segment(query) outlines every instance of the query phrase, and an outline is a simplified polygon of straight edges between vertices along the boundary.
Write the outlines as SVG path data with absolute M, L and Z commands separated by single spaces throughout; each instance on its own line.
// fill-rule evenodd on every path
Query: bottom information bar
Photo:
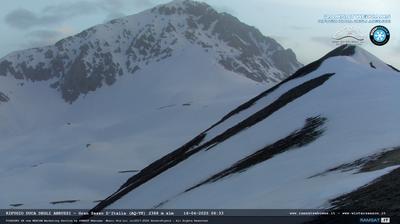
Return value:
M 87 210 L 69 210 L 65 209 L 55 210 L 12 209 L 8 210 L 0 210 L 0 223 L 3 224 L 19 223 L 17 224 L 34 223 L 92 223 L 98 224 L 115 223 L 123 223 L 127 224 L 134 223 L 149 223 L 153 224 L 162 223 L 194 223 L 227 224 L 239 224 L 243 223 L 248 224 L 276 224 L 294 224 L 345 223 L 400 223 L 400 219 L 395 214 L 379 211 L 336 211 L 314 210 L 263 210 L 259 209 L 255 210 L 186 210 L 182 209 L 176 210 L 132 210 L 128 209 L 122 210 L 106 210 L 98 212 L 94 212 Z

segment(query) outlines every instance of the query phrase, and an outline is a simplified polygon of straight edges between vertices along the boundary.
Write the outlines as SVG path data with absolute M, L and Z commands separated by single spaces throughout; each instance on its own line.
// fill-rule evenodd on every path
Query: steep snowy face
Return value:
M 58 42 L 53 46 L 31 49 L 12 53 L 0 60 L 0 76 L 12 76 L 17 79 L 35 81 L 52 80 L 51 86 L 61 92 L 63 99 L 68 102 L 73 102 L 82 94 L 86 94 L 101 87 L 114 84 L 120 75 L 132 74 L 145 67 L 169 57 L 177 56 L 181 50 L 186 48 L 190 45 L 195 45 L 207 52 L 212 59 L 226 69 L 243 75 L 258 82 L 263 82 L 274 84 L 284 79 L 300 66 L 293 51 L 285 49 L 274 40 L 264 36 L 255 28 L 240 22 L 237 18 L 225 13 L 219 13 L 206 4 L 187 0 L 183 1 L 179 0 L 153 8 L 138 14 L 114 20 L 107 23 L 90 28 L 74 36 L 69 37 Z
M 287 79 L 234 109 L 209 128 L 199 134 L 185 144 L 151 164 L 129 179 L 116 191 L 97 205 L 93 210 L 100 210 L 106 207 L 113 208 L 273 208 L 336 208 L 351 207 L 363 210 L 373 210 L 379 208 L 365 200 L 370 196 L 361 193 L 371 191 L 381 196 L 373 199 L 379 206 L 384 205 L 396 204 L 398 196 L 388 201 L 386 194 L 396 189 L 399 179 L 400 129 L 396 121 L 400 112 L 399 98 L 400 72 L 359 47 L 343 45 L 330 52 L 320 59 L 300 69 Z M 353 198 L 362 198 L 354 204 Z M 382 185 L 384 179 L 386 184 Z
M 223 29 L 216 29 L 216 21 L 205 29 L 195 8 L 203 9 L 202 13 L 210 12 L 222 17 L 207 5 L 188 1 L 178 1 L 135 15 L 111 21 L 106 24 L 96 26 L 77 35 L 60 41 L 53 46 L 33 49 L 13 53 L 0 60 L 0 141 L 0 168 L 1 190 L 9 192 L 0 196 L 0 207 L 41 208 L 90 208 L 99 200 L 107 196 L 129 176 L 182 144 L 187 139 L 208 127 L 227 111 L 274 84 L 271 73 L 265 73 L 265 83 L 260 83 L 246 77 L 240 68 L 262 74 L 256 65 L 253 69 L 246 61 L 229 70 L 219 61 L 223 58 L 240 59 L 242 53 L 250 58 L 255 56 L 248 53 L 245 47 L 241 49 L 229 46 L 228 42 L 219 37 Z M 190 28 L 189 21 L 191 17 L 198 28 Z M 265 49 L 262 54 L 272 54 L 272 47 L 270 52 Z M 275 71 L 271 57 L 271 71 Z M 233 24 L 242 24 L 236 20 L 232 20 Z M 166 11 L 179 10 L 172 14 Z

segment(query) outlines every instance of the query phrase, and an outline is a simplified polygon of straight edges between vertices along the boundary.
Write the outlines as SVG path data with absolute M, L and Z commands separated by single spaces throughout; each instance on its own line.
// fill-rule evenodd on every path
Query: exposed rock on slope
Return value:
M 0 60 L 0 76 L 10 75 L 18 79 L 23 79 L 32 81 L 53 80 L 52 87 L 60 91 L 64 99 L 70 103 L 74 101 L 80 96 L 103 86 L 112 85 L 122 74 L 132 74 L 154 62 L 179 54 L 180 49 L 188 48 L 192 45 L 200 46 L 203 50 L 209 52 L 211 59 L 224 66 L 228 70 L 238 73 L 258 82 L 277 83 L 285 78 L 301 66 L 293 52 L 289 49 L 285 49 L 271 38 L 263 36 L 257 29 L 241 22 L 236 18 L 226 13 L 219 13 L 206 4 L 187 0 L 178 0 L 168 4 L 162 5 L 135 15 L 113 20 L 107 23 L 90 28 L 74 36 L 69 37 L 58 42 L 53 46 L 31 49 L 12 53 Z

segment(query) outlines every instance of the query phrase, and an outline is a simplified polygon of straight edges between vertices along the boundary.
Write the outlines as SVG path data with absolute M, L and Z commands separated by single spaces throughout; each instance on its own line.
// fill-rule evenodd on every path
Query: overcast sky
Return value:
M 394 0 L 305 0 L 203 0 L 221 12 L 227 12 L 237 17 L 242 21 L 259 29 L 264 35 L 273 37 L 286 48 L 292 48 L 302 63 L 308 63 L 317 59 L 336 46 L 332 42 L 331 37 L 337 32 L 348 26 L 352 27 L 367 38 L 372 27 L 379 24 L 348 25 L 344 24 L 320 24 L 317 20 L 322 18 L 324 14 L 345 13 L 356 13 L 391 14 L 391 23 L 385 25 L 391 32 L 391 39 L 386 45 L 378 47 L 374 45 L 368 40 L 361 46 L 385 61 L 400 68 L 400 0 Z M 99 24 L 114 18 L 134 14 L 159 4 L 169 2 L 168 0 L 1 0 L 0 17 L 0 30 L 2 37 L 0 44 L 0 58 L 16 50 L 53 44 L 58 40 L 77 33 L 94 25 Z

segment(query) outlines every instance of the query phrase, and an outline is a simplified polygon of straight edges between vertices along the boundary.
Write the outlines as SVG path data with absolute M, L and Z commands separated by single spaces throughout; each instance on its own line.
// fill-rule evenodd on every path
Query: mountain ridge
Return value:
M 113 20 L 107 23 L 98 25 L 83 31 L 74 36 L 63 39 L 50 46 L 14 52 L 0 59 L 0 76 L 12 75 L 17 79 L 35 81 L 53 80 L 51 86 L 59 91 L 66 102 L 72 103 L 79 97 L 104 86 L 114 85 L 119 76 L 133 74 L 142 68 L 176 54 L 188 45 L 195 45 L 208 52 L 215 62 L 228 70 L 244 76 L 257 82 L 276 84 L 301 66 L 292 50 L 284 48 L 271 38 L 263 36 L 257 29 L 241 22 L 236 18 L 226 13 L 219 13 L 206 3 L 184 0 L 161 5 L 137 14 Z
M 321 108 L 309 107 L 307 114 L 323 114 L 312 118 L 306 117 L 306 122 L 320 117 L 325 125 L 321 132 L 312 133 L 308 137 L 306 125 L 301 131 L 293 131 L 291 135 L 287 136 L 245 158 L 238 157 L 237 162 L 232 162 L 231 168 L 222 155 L 229 157 L 226 153 L 230 152 L 235 154 L 241 154 L 228 149 L 229 142 L 239 138 L 244 135 L 249 136 L 243 133 L 253 129 L 256 124 L 272 119 L 274 113 L 279 113 L 287 107 L 299 100 L 309 97 L 308 91 L 313 92 L 328 88 L 330 82 L 337 82 L 343 78 L 352 80 L 353 72 L 357 71 L 356 80 L 360 80 L 364 72 L 368 71 L 368 77 L 379 75 L 373 73 L 382 73 L 387 79 L 400 81 L 395 70 L 361 48 L 350 45 L 343 45 L 330 52 L 318 60 L 300 69 L 278 85 L 264 92 L 228 113 L 223 118 L 176 150 L 154 162 L 137 174 L 128 179 L 120 188 L 91 210 L 98 211 L 110 206 L 117 209 L 126 205 L 135 206 L 131 203 L 144 203 L 146 207 L 152 205 L 156 208 L 171 208 L 186 206 L 192 207 L 205 206 L 212 206 L 212 200 L 222 208 L 241 207 L 237 204 L 224 204 L 217 197 L 210 198 L 198 201 L 193 199 L 206 189 L 212 196 L 215 192 L 209 188 L 217 190 L 228 189 L 225 183 L 240 177 L 248 179 L 252 177 L 245 175 L 251 167 L 254 161 L 259 167 L 268 163 L 264 161 L 277 160 L 283 156 L 298 151 L 304 151 L 303 147 L 308 147 L 316 142 L 320 143 L 325 136 L 331 134 L 332 121 L 338 117 L 331 118 L 334 113 L 318 112 Z M 174 172 L 181 173 L 181 179 L 183 183 L 175 183 L 173 187 L 169 187 L 159 199 L 136 194 L 135 192 L 147 193 L 154 192 L 158 186 L 168 180 Z M 207 159 L 209 167 L 219 167 L 218 169 L 212 168 L 203 176 L 196 175 L 192 176 L 184 174 L 184 170 L 199 163 L 200 158 Z M 376 173 L 385 174 L 386 170 L 394 170 L 396 163 L 390 167 L 382 166 L 380 170 L 363 173 L 348 174 L 350 179 L 353 175 L 370 176 L 367 180 L 372 181 L 371 177 L 378 177 Z M 350 158 L 372 152 L 373 155 L 376 149 L 366 152 L 361 149 L 366 145 L 360 144 L 361 148 L 353 151 Z M 365 132 L 366 136 L 370 135 L 369 131 L 361 130 L 354 126 L 358 132 Z M 220 162 L 210 159 L 219 154 Z M 135 202 L 130 200 L 128 195 L 135 195 Z M 224 193 L 234 198 L 239 195 L 231 195 L 232 191 Z M 231 172 L 238 172 L 238 174 L 228 178 Z M 382 142 L 385 146 L 392 143 L 393 139 L 388 142 Z M 276 95 L 276 91 L 284 92 L 281 96 Z M 312 101 L 307 104 L 318 104 L 323 101 L 314 102 Z M 288 198 L 288 202 L 278 205 L 284 208 L 285 203 L 291 203 Z M 347 161 L 346 156 L 342 156 L 341 160 Z M 304 133 L 304 139 L 300 138 L 300 133 Z M 363 135 L 353 137 L 364 139 Z M 337 72 L 341 74 L 330 73 L 323 75 L 327 72 Z M 328 200 L 334 195 L 330 195 L 324 200 Z M 350 87 L 342 89 L 349 92 Z M 338 67 L 337 61 L 344 67 Z M 279 154 L 279 156 L 270 155 L 270 153 Z M 296 149 L 287 151 L 288 147 Z M 366 90 L 359 89 L 361 94 Z M 303 162 L 310 160 L 305 157 Z M 369 86 L 369 81 L 363 81 Z M 314 99 L 319 94 L 314 93 Z M 226 163 L 225 168 L 220 163 Z M 364 179 L 361 183 L 368 183 Z M 345 145 L 345 142 L 336 142 Z M 250 149 L 241 149 L 246 152 Z M 305 179 L 311 178 L 308 174 Z M 358 187 L 348 188 L 355 190 Z M 285 185 L 284 189 L 291 187 Z M 329 81 L 333 78 L 337 81 Z M 291 89 L 287 86 L 295 86 Z M 265 102 L 269 102 L 264 108 Z M 238 197 L 243 199 L 245 195 Z M 370 66 L 373 61 L 374 67 Z M 356 184 L 352 186 L 363 186 Z M 225 150 L 219 153 L 218 150 Z M 319 197 L 316 201 L 322 200 Z M 264 130 L 268 127 L 264 125 Z M 320 160 L 324 160 L 322 155 Z M 226 181 L 218 180 L 222 178 Z M 198 188 L 203 186 L 203 190 Z M 112 204 L 117 202 L 117 206 Z M 326 91 L 325 95 L 330 93 Z M 301 110 L 308 110 L 303 108 Z

